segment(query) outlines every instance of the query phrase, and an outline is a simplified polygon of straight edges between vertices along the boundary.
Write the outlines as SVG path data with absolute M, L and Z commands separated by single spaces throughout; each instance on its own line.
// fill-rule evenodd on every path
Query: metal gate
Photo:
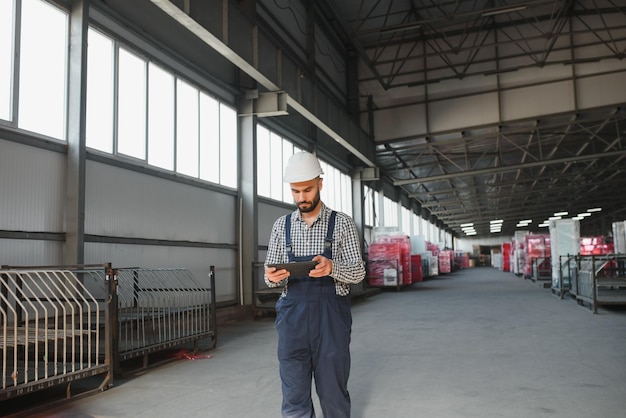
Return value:
M 148 363 L 148 354 L 193 341 L 195 350 L 199 340 L 210 339 L 211 347 L 215 347 L 216 339 L 214 282 L 214 268 L 211 266 L 210 287 L 200 285 L 189 270 L 181 268 L 159 269 L 135 268 L 116 268 L 116 291 L 112 292 L 113 298 L 117 299 L 113 333 L 117 349 L 114 355 L 115 370 L 120 371 L 119 362 L 143 356 L 145 367 Z
M 106 341 L 109 327 L 104 300 L 99 300 L 87 289 L 86 282 L 100 287 L 109 281 L 112 271 L 104 265 L 77 268 L 54 267 L 48 268 L 3 268 L 0 272 L 0 320 L 2 327 L 0 338 L 0 354 L 2 365 L 0 400 L 92 376 L 103 375 L 100 389 L 112 383 L 112 377 L 109 359 L 111 354 Z
M 208 285 L 200 285 L 188 269 L 112 268 L 110 264 L 88 266 L 14 267 L 3 266 L 0 272 L 0 320 L 2 327 L 0 338 L 1 381 L 0 401 L 62 384 L 69 384 L 74 380 L 97 376 L 103 377 L 96 389 L 102 390 L 112 385 L 114 375 L 123 374 L 122 361 L 143 358 L 142 367 L 148 367 L 148 354 L 191 342 L 197 351 L 199 340 L 208 339 L 210 349 L 216 345 L 215 267 L 211 265 Z

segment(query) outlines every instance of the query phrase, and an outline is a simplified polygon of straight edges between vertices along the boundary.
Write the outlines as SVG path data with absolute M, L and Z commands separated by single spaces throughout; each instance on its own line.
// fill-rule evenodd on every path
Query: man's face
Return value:
M 314 211 L 318 206 L 320 202 L 320 191 L 322 187 L 322 179 L 318 177 L 318 178 L 304 182 L 292 183 L 290 185 L 291 190 L 294 201 L 301 213 L 306 213 Z

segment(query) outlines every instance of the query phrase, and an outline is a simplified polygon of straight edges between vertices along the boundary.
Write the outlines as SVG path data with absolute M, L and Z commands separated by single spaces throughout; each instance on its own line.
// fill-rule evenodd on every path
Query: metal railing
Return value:
M 198 350 L 198 340 L 209 339 L 211 349 L 216 343 L 215 267 L 211 265 L 208 285 L 200 285 L 188 269 L 112 268 L 110 264 L 83 266 L 3 267 L 0 271 L 0 358 L 1 362 L 0 401 L 21 395 L 63 384 L 69 385 L 74 380 L 101 375 L 102 380 L 96 389 L 102 390 L 112 385 L 114 375 L 123 374 L 122 362 L 130 359 L 143 358 L 142 368 L 149 365 L 148 354 L 187 343 L 193 343 L 193 349 Z
M 215 347 L 216 339 L 215 313 L 214 268 L 211 266 L 210 287 L 199 284 L 190 271 L 182 268 L 158 269 L 136 268 L 118 268 L 115 297 L 117 301 L 116 317 L 112 319 L 116 326 L 117 353 L 115 353 L 116 371 L 118 362 L 142 356 L 147 365 L 147 354 L 193 341 L 196 351 L 198 340 L 211 339 L 211 347 Z
M 0 270 L 0 320 L 2 327 L 0 338 L 0 354 L 2 365 L 0 400 L 46 388 L 58 384 L 97 375 L 104 375 L 100 388 L 110 384 L 112 376 L 108 361 L 111 354 L 107 349 L 106 341 L 109 328 L 105 303 L 96 299 L 84 283 L 91 282 L 101 286 L 109 280 L 113 271 L 105 265 L 66 268 L 62 267 L 16 268 L 7 267 Z
M 579 304 L 583 305 L 588 303 L 593 313 L 597 313 L 600 306 L 607 305 L 626 305 L 626 255 L 622 254 L 603 254 L 601 255 L 581 255 L 576 257 L 578 273 L 575 279 L 576 281 L 571 292 Z

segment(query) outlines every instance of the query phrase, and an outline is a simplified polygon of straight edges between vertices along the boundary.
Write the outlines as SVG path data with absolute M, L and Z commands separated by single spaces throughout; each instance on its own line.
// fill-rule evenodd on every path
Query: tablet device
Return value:
M 268 264 L 268 267 L 276 267 L 277 270 L 285 269 L 290 272 L 290 276 L 295 277 L 308 277 L 310 270 L 314 269 L 318 262 L 312 261 L 306 261 L 304 262 L 296 262 L 273 264 Z

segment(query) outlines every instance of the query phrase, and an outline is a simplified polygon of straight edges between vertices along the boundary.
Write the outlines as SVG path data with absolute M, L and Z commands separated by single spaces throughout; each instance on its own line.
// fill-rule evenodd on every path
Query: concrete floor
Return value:
M 570 299 L 561 300 L 535 283 L 492 268 L 475 268 L 458 271 L 405 288 L 398 292 L 389 290 L 353 304 L 352 372 L 350 382 L 354 418 L 465 417 L 617 417 L 626 415 L 626 309 L 600 309 L 596 316 Z M 111 389 L 33 416 L 40 417 L 279 417 L 281 398 L 273 317 L 263 318 L 229 324 L 220 328 L 217 348 L 209 352 L 211 359 L 178 360 L 118 383 Z

